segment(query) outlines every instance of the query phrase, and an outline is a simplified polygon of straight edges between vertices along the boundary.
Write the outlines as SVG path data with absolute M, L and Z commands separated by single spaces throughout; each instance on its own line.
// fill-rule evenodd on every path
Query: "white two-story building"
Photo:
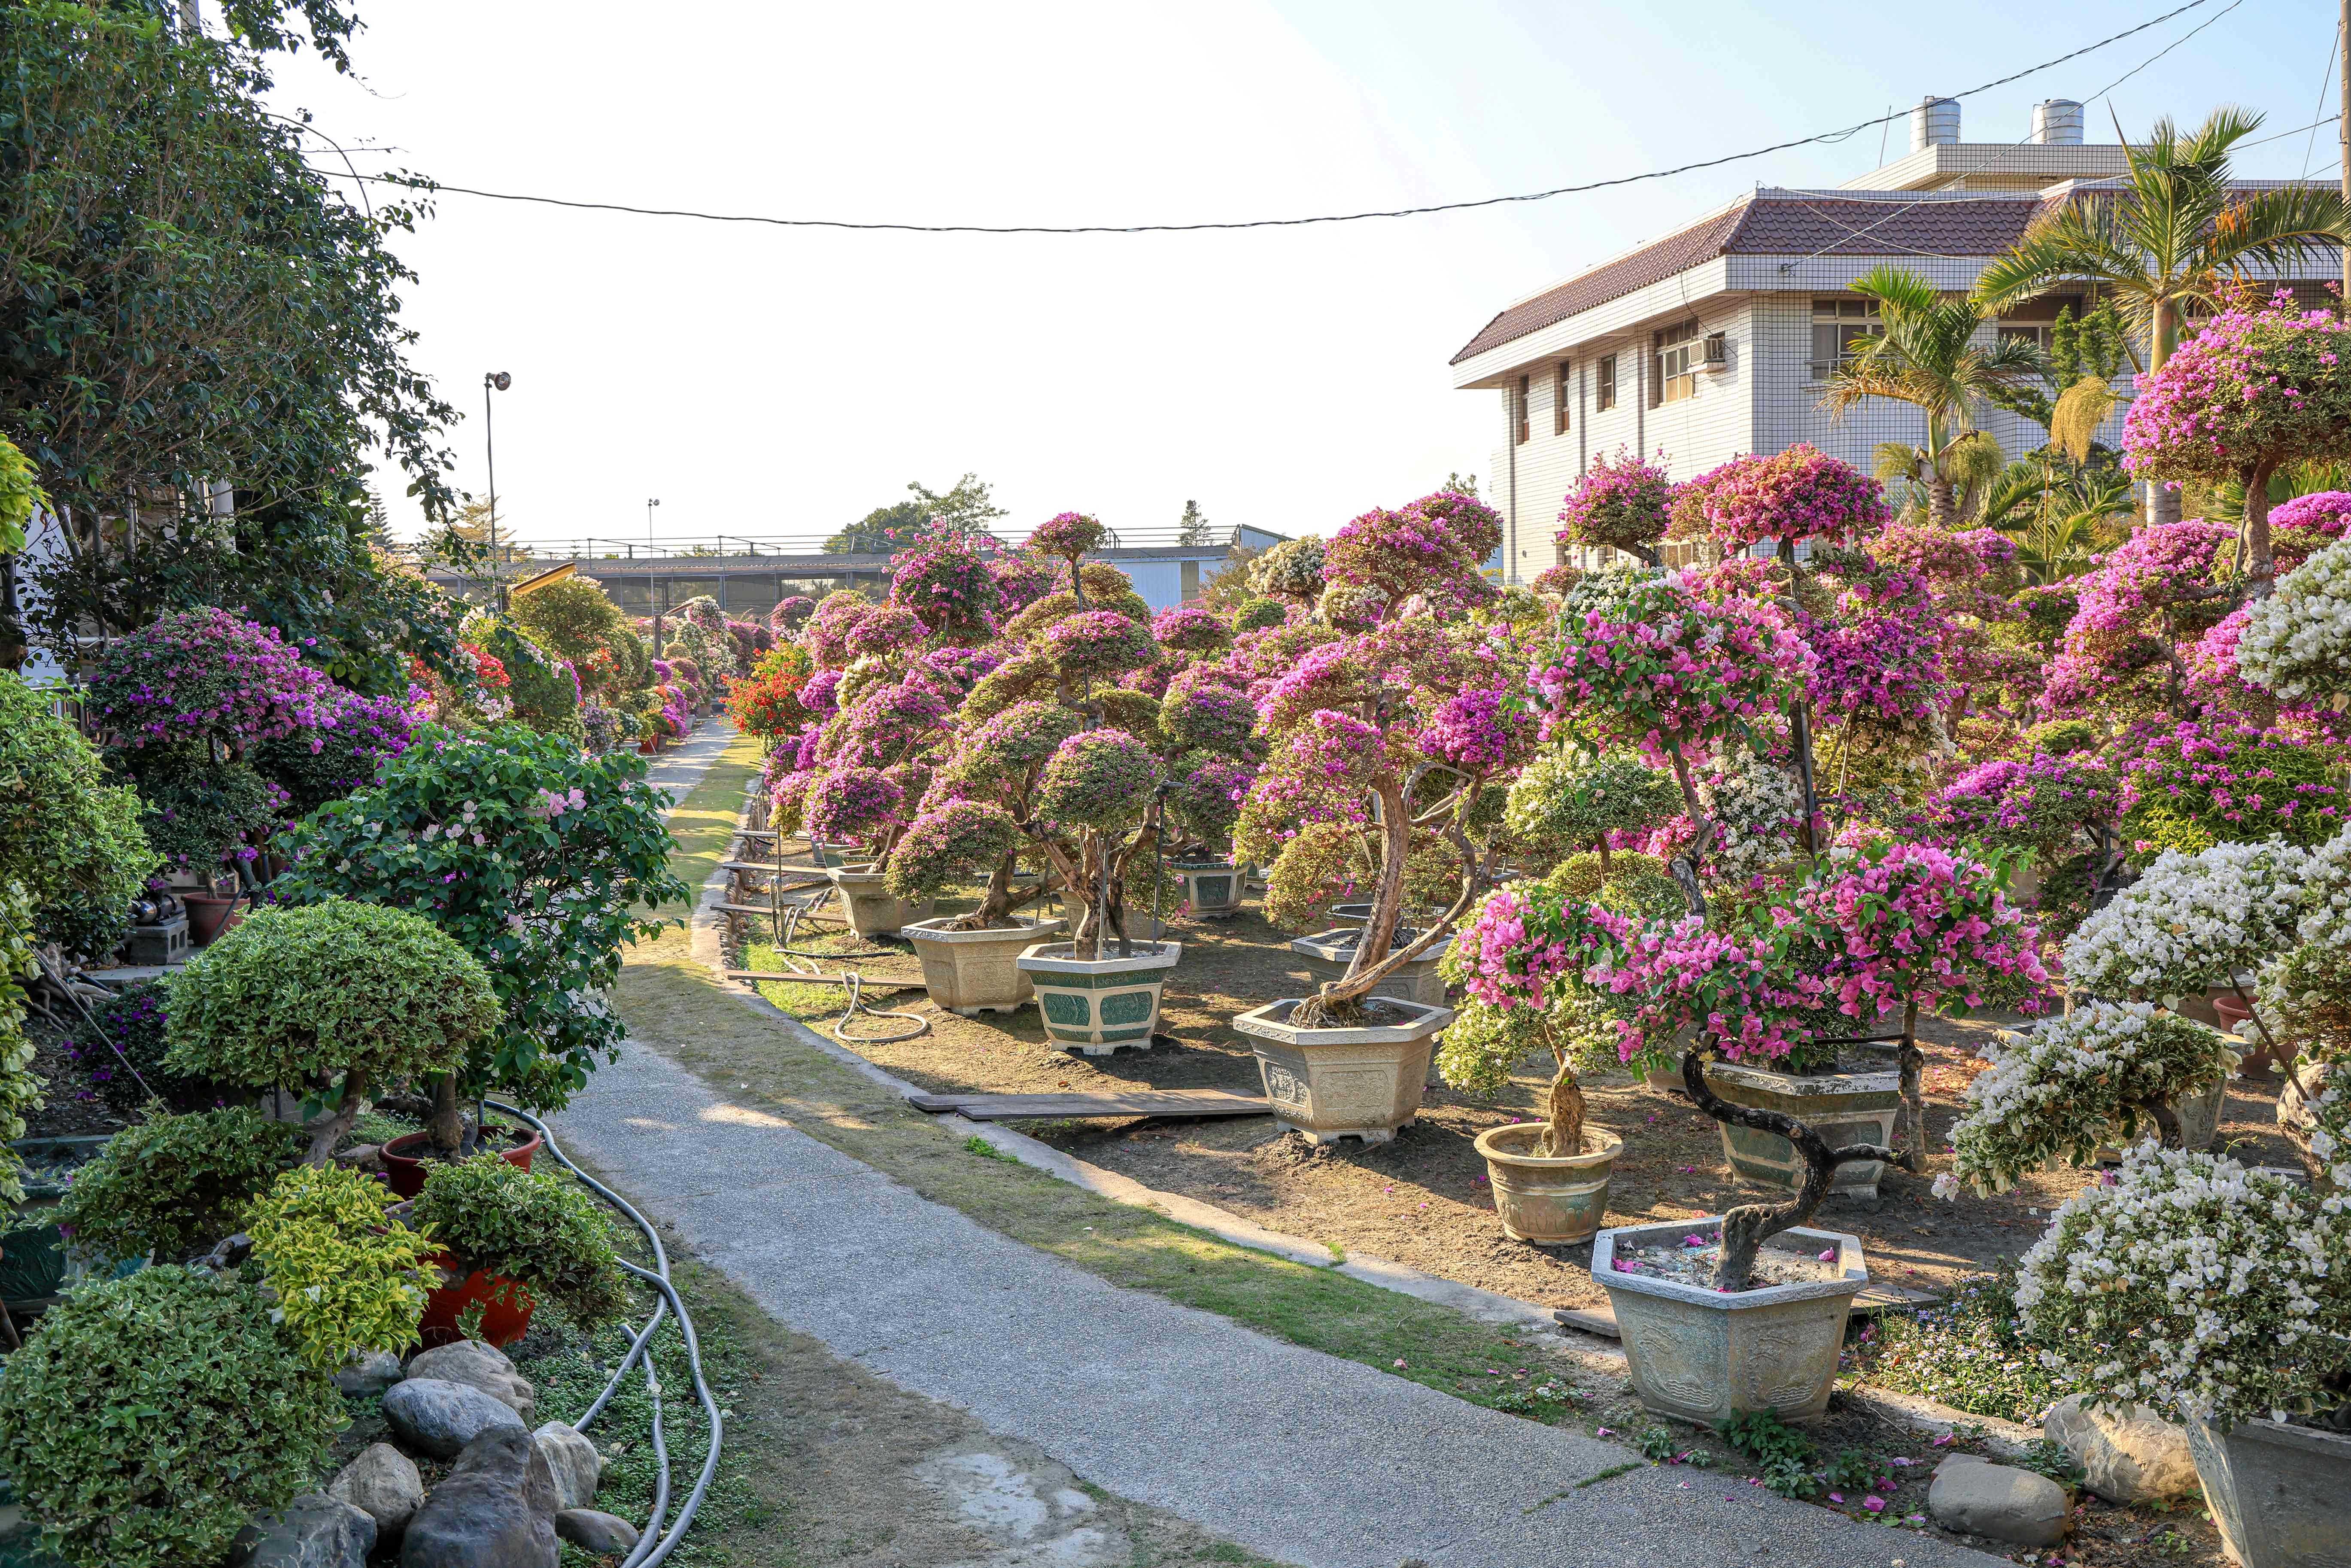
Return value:
M 1677 480 L 1702 473 L 1735 456 L 1807 443 L 1866 470 L 1880 441 L 1924 441 L 1924 414 L 1910 405 L 1875 399 L 1839 420 L 1817 407 L 1826 374 L 1853 339 L 1873 329 L 1872 304 L 1849 290 L 1853 280 L 1884 264 L 1899 265 L 1959 294 L 2039 216 L 2126 172 L 2122 145 L 2084 143 L 2080 105 L 2057 99 L 2035 107 L 2030 139 L 2010 143 L 1961 142 L 1958 103 L 1936 99 L 1912 111 L 1910 153 L 1835 191 L 1761 188 L 1688 225 L 1504 308 L 1451 361 L 1456 387 L 1499 392 L 1503 442 L 1491 457 L 1489 498 L 1507 520 L 1502 565 L 1507 580 L 1526 581 L 1560 559 L 1554 538 L 1561 499 L 1595 458 L 1622 449 L 1660 460 Z M 2061 307 L 2085 308 L 2085 291 L 2058 289 L 2013 310 L 1985 332 L 2029 334 L 2043 344 Z M 1980 410 L 1979 421 L 2011 458 L 2046 442 L 2041 426 L 2001 410 Z M 2340 267 L 2332 250 L 2314 256 L 2294 277 L 2314 300 Z M 2118 439 L 2120 409 L 2100 439 Z

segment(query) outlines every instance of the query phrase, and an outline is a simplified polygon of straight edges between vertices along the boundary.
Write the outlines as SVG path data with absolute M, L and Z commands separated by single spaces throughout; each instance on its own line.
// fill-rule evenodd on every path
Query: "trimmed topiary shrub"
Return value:
M 260 909 L 189 965 L 172 987 L 167 1062 L 174 1070 L 254 1087 L 301 1087 L 334 1108 L 312 1127 L 311 1164 L 323 1164 L 357 1114 L 371 1085 L 454 1068 L 468 1042 L 496 1027 L 499 1008 L 481 963 L 428 921 L 402 911 L 335 899 L 306 907 Z
M 164 1115 L 124 1130 L 110 1140 L 99 1158 L 79 1171 L 54 1215 L 78 1250 L 107 1258 L 133 1258 L 153 1253 L 166 1261 L 203 1251 L 236 1228 L 240 1209 L 282 1173 L 299 1164 L 303 1145 L 298 1130 L 240 1107 L 180 1115 Z
M 104 956 L 120 945 L 131 924 L 129 905 L 161 862 L 138 825 L 140 800 L 128 788 L 108 787 L 99 757 L 73 726 L 49 712 L 49 699 L 11 673 L 0 671 L 0 883 L 15 882 L 24 888 L 34 907 L 36 935 L 82 956 Z
M 617 1261 L 610 1217 L 585 1187 L 551 1172 L 528 1172 L 495 1156 L 483 1155 L 458 1162 L 432 1164 L 411 1220 L 471 1269 L 514 1281 L 537 1302 L 585 1332 L 618 1317 L 628 1306 L 627 1278 Z
M 428 1260 L 440 1249 L 434 1239 L 392 1223 L 386 1213 L 395 1200 L 382 1184 L 358 1171 L 307 1166 L 282 1175 L 247 1209 L 244 1222 L 268 1284 L 277 1291 L 286 1328 L 297 1337 L 305 1364 L 329 1374 L 355 1350 L 399 1352 L 416 1342 L 429 1282 L 438 1282 Z
M 324 1469 L 329 1434 L 345 1420 L 343 1402 L 328 1377 L 302 1364 L 294 1334 L 272 1319 L 268 1300 L 250 1282 L 165 1266 L 78 1290 L 48 1312 L 0 1378 L 0 1462 L 28 1512 L 43 1525 L 45 1547 L 86 1568 L 175 1568 L 223 1561 L 235 1534 L 257 1513 L 281 1508 Z

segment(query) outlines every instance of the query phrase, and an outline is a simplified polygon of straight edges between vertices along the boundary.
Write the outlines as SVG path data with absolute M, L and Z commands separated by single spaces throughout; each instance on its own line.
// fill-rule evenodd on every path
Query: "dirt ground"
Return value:
M 1503 1099 L 1491 1103 L 1437 1085 L 1427 1090 L 1420 1118 L 1386 1145 L 1318 1145 L 1276 1129 L 1270 1117 L 1021 1123 L 1019 1129 L 1151 1186 L 1214 1204 L 1285 1233 L 1547 1305 L 1593 1307 L 1605 1301 L 1588 1272 L 1589 1248 L 1541 1249 L 1503 1237 L 1474 1138 L 1488 1127 L 1533 1117 L 1550 1068 L 1531 1061 Z M 1260 1095 L 1264 1092 L 1250 1045 L 1228 1020 L 1268 1001 L 1308 993 L 1310 975 L 1252 904 L 1234 921 L 1172 920 L 1171 935 L 1186 950 L 1165 991 L 1159 1040 L 1152 1049 L 1090 1058 L 1048 1044 L 1035 1009 L 967 1019 L 935 1008 L 919 989 L 873 1000 L 927 1020 L 929 1031 L 902 1043 L 855 1043 L 861 1054 L 925 1089 L 939 1092 L 1036 1092 L 1203 1088 Z M 2084 1186 L 2089 1173 L 2068 1170 L 2038 1176 L 2001 1197 L 1940 1202 L 1928 1196 L 1928 1177 L 1888 1171 L 1877 1203 L 1832 1197 L 1813 1223 L 1860 1236 L 1876 1280 L 1930 1291 L 2023 1249 L 2043 1231 L 2050 1209 Z M 1697 1217 L 1764 1195 L 1733 1180 L 1716 1124 L 1682 1097 L 1653 1092 L 1629 1073 L 1611 1071 L 1584 1077 L 1590 1123 L 1625 1138 L 1611 1185 L 1609 1226 Z M 1927 1022 L 1928 1134 L 1940 1151 L 1975 1071 L 1977 1045 L 2013 1016 Z M 2255 1166 L 2294 1164 L 2273 1121 L 2278 1079 L 2233 1079 L 2220 1135 L 2235 1157 Z M 837 989 L 766 985 L 769 998 L 823 1029 L 839 1015 Z M 904 956 L 854 960 L 867 979 L 919 978 L 919 967 L 903 942 Z M 776 967 L 764 923 L 754 923 L 749 967 Z M 872 946 L 850 936 L 807 939 L 804 947 Z M 859 1018 L 852 1035 L 883 1033 L 898 1020 Z

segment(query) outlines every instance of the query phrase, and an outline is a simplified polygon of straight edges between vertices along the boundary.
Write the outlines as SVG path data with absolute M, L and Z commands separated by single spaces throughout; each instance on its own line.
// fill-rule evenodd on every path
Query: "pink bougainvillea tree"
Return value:
M 1688 483 L 1676 498 L 1675 536 L 1708 538 L 1735 551 L 1770 541 L 1782 560 L 1792 563 L 1800 540 L 1851 544 L 1886 525 L 1893 517 L 1878 482 L 1849 465 L 1802 442 L 1775 454 L 1740 456 Z
M 1556 537 L 1562 544 L 1621 549 L 1652 567 L 1659 563 L 1656 544 L 1666 536 L 1672 518 L 1675 487 L 1665 469 L 1621 448 L 1616 454 L 1597 456 L 1564 499 Z

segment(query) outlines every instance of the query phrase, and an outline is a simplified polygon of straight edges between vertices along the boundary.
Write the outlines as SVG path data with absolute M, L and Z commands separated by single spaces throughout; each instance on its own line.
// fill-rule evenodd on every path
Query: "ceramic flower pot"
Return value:
M 1447 986 L 1437 966 L 1451 945 L 1451 936 L 1438 939 L 1416 957 L 1389 972 L 1373 989 L 1372 995 L 1436 1007 L 1445 1005 Z M 1362 930 L 1341 927 L 1290 940 L 1290 950 L 1303 957 L 1310 973 L 1323 983 L 1343 979 L 1362 939 Z M 1400 927 L 1394 937 L 1392 951 L 1408 946 L 1420 934 L 1411 927 Z
M 1583 1153 L 1545 1157 L 1531 1152 L 1545 1128 L 1541 1123 L 1523 1123 L 1489 1129 L 1476 1138 L 1476 1149 L 1486 1159 L 1501 1230 L 1510 1239 L 1541 1246 L 1570 1246 L 1590 1240 L 1604 1218 L 1613 1164 L 1624 1146 L 1618 1134 L 1586 1125 Z
M 1240 869 L 1226 862 L 1173 862 L 1168 868 L 1182 879 L 1192 915 L 1197 919 L 1228 920 L 1237 916 L 1240 909 L 1244 881 Z
M 2182 1093 L 2169 1102 L 2169 1109 L 2179 1123 L 2183 1148 L 2192 1151 L 2209 1150 L 2216 1140 L 2219 1124 L 2225 1108 L 2227 1084 L 2225 1075 L 2209 1085 Z M 2120 1164 L 2125 1155 L 2120 1147 L 2106 1145 L 2098 1150 L 2097 1158 L 2105 1164 Z M 2159 1137 L 2159 1130 L 2143 1115 L 2140 1124 L 2142 1139 Z
M 222 936 L 237 900 L 235 894 L 223 895 L 207 889 L 184 891 L 181 895 L 187 913 L 190 942 L 197 948 L 208 947 Z
M 428 1132 L 401 1135 L 385 1143 L 378 1153 L 389 1185 L 397 1197 L 405 1200 L 421 1195 L 428 1171 L 428 1157 L 416 1153 L 431 1142 Z M 528 1130 L 523 1140 L 497 1152 L 500 1158 L 526 1171 L 530 1168 L 532 1156 L 543 1142 L 537 1130 Z
M 1016 963 L 1034 987 L 1047 1035 L 1054 1043 L 1087 1055 L 1109 1055 L 1123 1046 L 1149 1050 L 1165 979 L 1181 957 L 1182 944 L 1136 942 L 1132 957 L 1115 957 L 1115 944 L 1107 944 L 1111 955 L 1091 960 L 1076 958 L 1073 942 L 1032 944 L 1020 954 Z
M 460 1281 L 429 1291 L 419 1330 L 423 1349 L 434 1349 L 465 1338 L 464 1319 L 478 1304 L 481 1313 L 476 1338 L 500 1348 L 521 1338 L 528 1329 L 536 1304 L 531 1296 L 518 1283 L 505 1277 L 475 1270 Z M 451 1253 L 437 1253 L 433 1260 L 451 1273 L 461 1266 Z
M 1455 1016 L 1452 1009 L 1389 998 L 1386 1003 L 1400 1018 L 1357 1026 L 1301 1027 L 1289 1020 L 1302 1000 L 1291 998 L 1247 1012 L 1233 1019 L 1236 1031 L 1250 1036 L 1276 1125 L 1322 1145 L 1351 1135 L 1367 1144 L 1385 1143 L 1417 1116 L 1426 1085 L 1436 1036 Z
M 871 862 L 826 867 L 825 873 L 835 886 L 854 935 L 868 939 L 897 936 L 905 925 L 928 918 L 934 913 L 935 902 L 927 899 L 917 902 L 900 899 L 887 893 L 883 874 L 874 871 Z
M 1720 1217 L 1600 1230 L 1593 1241 L 1592 1278 L 1609 1294 L 1637 1397 L 1652 1411 L 1709 1426 L 1737 1412 L 1771 1409 L 1790 1419 L 1823 1415 L 1834 1385 L 1853 1297 L 1869 1284 L 1861 1241 L 1850 1235 L 1795 1227 L 1766 1240 L 1763 1257 L 1777 1249 L 1814 1253 L 1835 1248 L 1839 1278 L 1725 1294 L 1673 1280 L 1619 1271 L 1614 1267 L 1621 1248 L 1681 1242 L 1687 1235 L 1719 1236 Z
M 1716 1061 L 1705 1066 L 1706 1082 L 1715 1094 L 1734 1104 L 1784 1113 L 1802 1120 L 1834 1148 L 1856 1143 L 1892 1147 L 1896 1118 L 1900 1107 L 1900 1076 L 1896 1069 L 1798 1076 L 1752 1065 Z M 1740 1180 L 1792 1194 L 1801 1187 L 1807 1167 L 1792 1143 L 1779 1134 L 1719 1123 L 1724 1156 Z M 1863 1160 L 1838 1166 L 1830 1184 L 1829 1193 L 1876 1199 L 1884 1163 Z
M 2244 1568 L 2339 1568 L 2351 1555 L 2351 1435 L 2252 1418 L 2238 1424 L 2223 1436 L 2199 1420 L 2187 1424 L 2188 1443 L 2216 1524 L 2230 1555 Z
M 930 997 L 936 1005 L 963 1016 L 975 1017 L 984 1012 L 1013 1012 L 1035 998 L 1029 976 L 1017 963 L 1022 953 L 1041 938 L 1060 932 L 1061 920 L 1019 920 L 1011 926 L 998 929 L 952 930 L 953 917 L 942 917 L 906 925 L 902 934 L 914 946 Z

